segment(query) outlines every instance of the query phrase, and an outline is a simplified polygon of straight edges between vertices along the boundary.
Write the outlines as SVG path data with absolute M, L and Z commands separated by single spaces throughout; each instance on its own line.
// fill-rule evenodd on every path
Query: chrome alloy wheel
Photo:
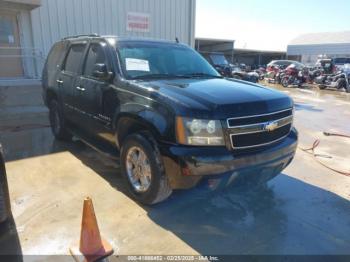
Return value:
M 142 193 L 148 190 L 151 184 L 151 168 L 149 160 L 144 151 L 140 148 L 135 146 L 130 148 L 127 153 L 126 161 L 126 165 L 127 175 L 129 180 L 133 187 L 138 193 Z

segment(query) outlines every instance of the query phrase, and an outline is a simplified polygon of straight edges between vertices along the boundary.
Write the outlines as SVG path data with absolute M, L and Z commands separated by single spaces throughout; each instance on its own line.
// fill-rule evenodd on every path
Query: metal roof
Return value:
M 238 48 L 235 48 L 235 53 L 245 53 L 249 54 L 252 53 L 257 53 L 257 54 L 261 53 L 265 54 L 263 53 L 276 54 L 286 54 L 286 51 L 280 51 L 257 49 Z
M 341 32 L 331 32 L 315 33 L 305 34 L 301 35 L 294 39 L 288 44 L 290 45 L 307 45 L 328 44 L 339 44 L 350 43 L 350 31 L 343 31 Z

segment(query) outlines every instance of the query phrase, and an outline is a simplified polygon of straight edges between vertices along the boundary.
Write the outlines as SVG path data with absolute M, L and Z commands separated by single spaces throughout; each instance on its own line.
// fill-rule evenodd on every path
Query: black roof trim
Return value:
M 83 37 L 100 37 L 100 35 L 96 34 L 81 34 L 83 35 L 68 36 L 63 38 L 62 40 L 66 40 L 71 39 Z

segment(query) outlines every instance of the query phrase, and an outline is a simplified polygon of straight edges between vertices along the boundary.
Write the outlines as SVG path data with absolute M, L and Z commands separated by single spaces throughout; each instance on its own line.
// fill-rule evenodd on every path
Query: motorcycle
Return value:
M 281 82 L 282 86 L 286 88 L 290 85 L 295 85 L 299 87 L 300 87 L 305 83 L 307 82 L 309 77 L 308 78 L 309 73 L 307 67 L 299 67 L 295 64 L 291 64 L 285 69 L 283 77 L 281 78 Z
M 266 74 L 266 68 L 262 67 L 258 67 L 260 68 L 254 70 L 254 72 L 258 74 L 259 78 L 259 82 L 260 81 L 264 80 L 264 78 Z
M 318 85 L 320 89 L 333 88 L 340 89 L 344 89 L 347 91 L 345 92 L 350 92 L 350 64 L 347 64 L 343 67 L 342 71 L 337 72 L 336 74 L 330 75 L 322 75 L 318 77 L 315 78 L 315 83 L 318 84 Z
M 309 79 L 310 83 L 314 83 L 316 78 L 320 76 L 324 73 L 324 70 L 320 68 L 310 68 L 309 71 Z
M 275 83 L 277 84 L 281 84 L 281 82 L 284 77 L 286 73 L 286 69 L 280 69 L 276 74 L 274 78 Z
M 282 66 L 274 65 L 269 68 L 269 72 L 268 70 L 265 75 L 265 79 L 270 83 L 280 83 L 280 76 L 279 74 L 284 70 Z

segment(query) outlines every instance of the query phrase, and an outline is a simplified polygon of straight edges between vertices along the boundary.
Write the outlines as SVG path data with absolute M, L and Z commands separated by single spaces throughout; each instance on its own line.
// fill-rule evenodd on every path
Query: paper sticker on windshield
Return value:
M 146 60 L 131 58 L 127 58 L 125 59 L 126 63 L 126 70 L 129 71 L 144 71 L 148 72 L 150 71 L 149 62 Z

